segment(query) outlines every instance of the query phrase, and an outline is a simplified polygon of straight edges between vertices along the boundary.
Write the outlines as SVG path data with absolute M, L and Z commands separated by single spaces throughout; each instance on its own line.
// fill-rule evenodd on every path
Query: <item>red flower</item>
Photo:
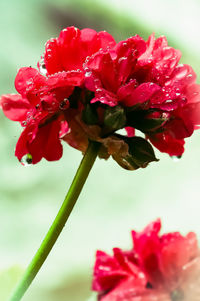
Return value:
M 157 161 L 152 147 L 148 140 L 161 151 L 167 153 L 171 156 L 181 156 L 184 150 L 184 138 L 189 137 L 200 125 L 200 86 L 195 83 L 196 75 L 190 66 L 178 64 L 180 57 L 180 52 L 167 45 L 166 38 L 162 37 L 155 39 L 152 34 L 146 43 L 140 36 L 135 36 L 116 44 L 112 36 L 105 32 L 97 32 L 91 29 L 79 29 L 72 27 L 62 30 L 58 38 L 49 40 L 46 44 L 44 56 L 38 70 L 31 68 L 21 68 L 18 73 L 15 82 L 16 89 L 20 95 L 3 95 L 0 102 L 5 115 L 12 120 L 20 122 L 25 128 L 17 144 L 15 153 L 20 161 L 24 155 L 29 154 L 28 161 L 32 156 L 32 163 L 36 163 L 44 157 L 48 160 L 58 160 L 62 155 L 61 138 L 73 147 L 85 152 L 87 148 L 89 140 L 99 141 L 102 145 L 98 155 L 103 158 L 107 158 L 111 155 L 122 167 L 131 170 L 146 166 L 153 161 Z M 139 130 L 145 134 L 145 138 L 135 137 L 135 129 Z M 125 128 L 128 135 L 120 135 L 117 131 Z
M 133 243 L 133 249 L 129 251 L 123 251 L 117 248 L 113 249 L 113 256 L 110 256 L 103 252 L 97 250 L 96 261 L 94 268 L 94 275 L 92 289 L 98 292 L 99 300 L 104 301 L 145 301 L 150 300 L 165 301 L 195 301 L 199 299 L 200 293 L 199 285 L 200 283 L 200 254 L 197 245 L 196 235 L 192 232 L 188 233 L 185 237 L 177 232 L 159 235 L 161 224 L 159 219 L 149 225 L 141 232 L 132 231 Z
M 62 146 L 59 138 L 63 135 L 61 128 L 64 121 L 63 111 L 69 107 L 69 103 L 68 98 L 71 94 L 75 86 L 79 86 L 82 81 L 82 72 L 64 72 L 48 77 L 41 75 L 36 69 L 30 68 L 21 68 L 16 76 L 15 83 L 16 89 L 21 95 L 10 94 L 1 96 L 1 105 L 5 114 L 9 119 L 20 122 L 23 127 L 25 128 L 20 137 L 17 144 L 15 153 L 19 160 L 21 161 L 24 155 L 30 154 L 32 158 L 32 163 L 34 164 L 41 160 L 43 157 L 49 161 L 61 159 L 62 153 Z
M 44 58 L 44 63 L 48 74 L 53 74 L 63 70 L 67 71 L 72 70 L 82 69 L 85 62 L 86 58 L 97 52 L 100 49 L 105 49 L 108 47 L 112 47 L 116 44 L 112 36 L 106 32 L 102 31 L 97 33 L 95 30 L 87 28 L 80 30 L 72 26 L 65 29 L 61 31 L 59 37 L 51 40 L 47 41 L 45 49 Z
M 46 43 L 44 58 L 45 66 L 39 64 L 39 71 L 33 68 L 21 68 L 18 73 L 15 80 L 15 86 L 17 91 L 20 95 L 10 94 L 1 96 L 0 103 L 5 115 L 10 119 L 15 121 L 19 121 L 25 128 L 20 137 L 16 146 L 15 154 L 21 162 L 24 156 L 28 154 L 28 160 L 34 164 L 40 161 L 43 157 L 49 161 L 61 159 L 62 153 L 61 139 L 68 132 L 69 128 L 66 118 L 65 112 L 70 106 L 70 97 L 74 93 L 74 87 L 83 87 L 84 76 L 83 69 L 83 64 L 88 56 L 100 49 L 115 45 L 115 42 L 111 35 L 105 32 L 98 33 L 91 29 L 86 29 L 80 30 L 74 27 L 69 27 L 60 32 L 60 36 L 56 39 L 52 39 Z M 75 110 L 78 112 L 80 106 Z M 80 100 L 76 98 L 76 103 Z
M 181 56 L 180 51 L 168 46 L 166 38 L 162 37 L 155 39 L 152 34 L 146 43 L 140 36 L 131 37 L 125 41 L 119 42 L 113 49 L 99 51 L 92 56 L 85 65 L 85 86 L 96 94 L 90 103 L 100 102 L 112 107 L 117 106 L 123 106 L 129 113 L 127 123 L 130 133 L 130 127 L 139 129 L 143 131 L 148 139 L 161 151 L 167 153 L 171 156 L 181 156 L 184 150 L 184 138 L 189 137 L 200 124 L 200 86 L 195 83 L 196 79 L 196 75 L 189 65 L 178 64 L 179 60 Z M 152 123 L 148 123 L 152 112 L 157 113 L 158 116 L 153 118 L 153 125 L 157 122 L 157 127 L 152 127 Z M 137 121 L 137 111 L 140 115 Z M 144 128 L 145 122 L 147 126 Z

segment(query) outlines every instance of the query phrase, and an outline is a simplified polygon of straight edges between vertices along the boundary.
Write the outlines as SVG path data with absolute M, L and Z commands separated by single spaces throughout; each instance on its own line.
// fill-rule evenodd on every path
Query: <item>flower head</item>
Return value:
M 68 109 L 75 106 L 78 113 L 81 109 L 81 105 L 77 105 L 80 95 L 75 88 L 84 90 L 84 75 L 82 66 L 88 56 L 100 49 L 115 45 L 115 42 L 111 35 L 105 32 L 97 32 L 91 29 L 86 29 L 80 30 L 74 27 L 70 27 L 63 30 L 58 38 L 49 40 L 46 44 L 44 56 L 41 63 L 38 64 L 38 70 L 30 67 L 20 69 L 15 80 L 15 85 L 16 89 L 19 94 L 8 94 L 1 97 L 0 104 L 5 115 L 10 119 L 14 121 L 19 121 L 24 129 L 17 143 L 15 153 L 20 162 L 24 156 L 28 154 L 27 160 L 34 164 L 40 161 L 43 157 L 49 161 L 61 159 L 62 153 L 61 138 L 70 131 L 65 114 Z M 78 98 L 74 101 L 74 97 L 78 94 Z
M 49 160 L 58 160 L 62 155 L 61 139 L 73 147 L 83 152 L 87 149 L 89 140 L 99 141 L 102 145 L 99 153 L 99 157 L 106 158 L 111 156 L 124 168 L 131 170 L 146 166 L 153 161 L 157 161 L 152 144 L 162 152 L 166 152 L 171 156 L 181 156 L 184 151 L 184 139 L 192 135 L 193 131 L 199 127 L 200 121 L 200 86 L 196 84 L 196 75 L 189 65 L 179 64 L 180 51 L 168 46 L 166 38 L 162 37 L 156 39 L 152 34 L 147 41 L 136 35 L 124 41 L 116 43 L 111 35 L 106 32 L 97 32 L 89 28 L 80 30 L 74 27 L 69 27 L 61 31 L 58 38 L 52 39 L 47 42 L 42 60 L 38 65 L 38 70 L 30 67 L 20 69 L 15 80 L 15 86 L 18 94 L 14 95 L 10 94 L 1 96 L 0 104 L 6 116 L 12 120 L 19 121 L 24 129 L 17 144 L 15 153 L 20 161 L 27 153 L 33 164 L 39 162 L 43 157 Z M 136 136 L 135 130 L 140 130 L 144 137 Z M 125 134 L 118 133 L 122 129 L 126 129 Z
M 133 247 L 130 251 L 123 251 L 118 248 L 113 248 L 113 257 L 101 251 L 97 251 L 94 269 L 94 275 L 92 289 L 98 292 L 99 300 L 104 301 L 145 301 L 149 300 L 164 301 L 199 301 L 200 291 L 199 287 L 200 283 L 200 253 L 197 244 L 196 236 L 192 231 L 183 237 L 179 232 L 169 233 L 161 235 L 159 233 L 161 226 L 160 219 L 148 225 L 142 232 L 132 231 Z
M 181 55 L 180 51 L 168 46 L 166 38 L 162 37 L 155 39 L 154 35 L 151 35 L 146 43 L 140 36 L 131 37 L 125 41 L 120 42 L 109 51 L 100 51 L 92 56 L 85 65 L 86 87 L 95 93 L 91 103 L 100 102 L 111 107 L 123 107 L 126 113 L 126 124 L 129 128 L 128 133 L 134 134 L 134 129 L 138 129 L 144 133 L 147 139 L 161 151 L 167 153 L 171 156 L 181 156 L 184 150 L 184 138 L 189 137 L 200 124 L 200 117 L 199 110 L 200 108 L 199 99 L 200 86 L 195 83 L 196 76 L 193 70 L 189 65 L 179 64 Z

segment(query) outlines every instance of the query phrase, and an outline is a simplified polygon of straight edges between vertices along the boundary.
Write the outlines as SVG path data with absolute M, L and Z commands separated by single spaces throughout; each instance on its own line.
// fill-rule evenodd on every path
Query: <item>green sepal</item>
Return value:
M 120 154 L 116 154 L 112 155 L 113 159 L 123 168 L 127 170 L 135 170 L 139 168 L 140 166 L 137 165 L 130 154 L 129 154 L 125 156 L 121 156 Z
M 157 132 L 163 131 L 162 130 L 161 126 L 166 122 L 167 118 L 162 117 L 160 118 L 148 118 L 148 114 L 149 115 L 155 111 L 153 110 L 134 110 L 136 111 L 132 111 L 127 114 L 127 126 L 129 126 L 139 130 L 145 133 L 154 132 L 154 133 Z
M 114 160 L 122 167 L 125 169 L 130 170 L 135 170 L 139 168 L 145 168 L 149 163 L 154 161 L 158 161 L 158 160 L 155 156 L 154 150 L 153 149 L 150 143 L 145 139 L 141 137 L 125 137 L 121 136 L 121 137 L 128 146 L 128 151 L 127 153 L 122 155 L 123 154 L 117 153 L 112 155 Z
M 86 108 L 82 111 L 82 120 L 88 125 L 94 125 L 98 123 L 98 115 L 94 106 L 90 104 L 88 104 L 84 107 Z
M 129 137 L 131 138 L 126 138 L 125 140 L 129 147 L 129 152 L 133 159 L 135 163 L 136 164 L 140 167 L 144 168 L 151 162 L 155 161 L 159 161 L 156 157 L 152 146 L 151 145 L 147 140 L 141 137 Z
M 104 123 L 105 127 L 113 130 L 117 130 L 123 128 L 126 124 L 126 117 L 124 109 L 120 106 L 116 106 L 114 107 L 107 107 L 105 111 L 104 118 Z
M 79 87 L 75 87 L 74 91 L 73 92 L 68 98 L 70 104 L 70 108 L 74 108 L 77 109 L 78 107 L 78 101 L 80 100 L 82 91 Z

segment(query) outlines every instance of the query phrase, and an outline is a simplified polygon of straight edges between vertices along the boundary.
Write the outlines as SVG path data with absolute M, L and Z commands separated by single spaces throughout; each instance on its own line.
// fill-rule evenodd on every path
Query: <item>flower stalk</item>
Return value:
M 59 211 L 56 217 L 37 252 L 36 253 L 21 279 L 14 290 L 9 300 L 10 301 L 19 301 L 23 296 L 29 287 L 39 271 L 50 252 L 67 221 L 79 196 L 97 156 L 101 144 L 96 142 L 90 141 L 88 148 L 82 160 L 72 183 L 69 190 Z

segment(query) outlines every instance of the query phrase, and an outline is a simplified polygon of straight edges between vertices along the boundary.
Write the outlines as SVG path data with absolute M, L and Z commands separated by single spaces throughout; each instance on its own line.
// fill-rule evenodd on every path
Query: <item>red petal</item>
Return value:
M 118 101 L 115 94 L 104 89 L 100 89 L 102 88 L 96 90 L 95 96 L 91 101 L 91 103 L 100 102 L 104 104 L 106 104 L 112 107 L 117 105 L 118 103 Z
M 120 102 L 124 103 L 126 105 L 128 103 L 131 96 L 131 95 L 135 89 L 137 85 L 137 81 L 134 79 L 132 80 L 131 80 L 125 85 L 123 85 L 118 89 L 117 94 L 118 97 Z
M 101 48 L 111 47 L 111 46 L 115 45 L 115 42 L 111 35 L 105 32 L 100 32 L 98 33 L 92 29 L 87 28 L 82 30 L 80 30 L 74 27 L 69 27 L 63 30 L 62 30 L 59 36 L 56 40 L 49 41 L 46 45 L 44 59 L 48 74 L 52 74 L 56 72 L 65 70 L 66 71 L 80 69 L 82 70 L 86 57 L 90 56 L 96 52 Z
M 171 75 L 170 80 L 168 80 L 165 84 L 165 86 L 168 86 L 177 87 L 182 91 L 184 87 L 190 85 L 194 83 L 196 79 L 196 75 L 192 67 L 186 64 L 180 64 L 177 66 L 176 67 Z
M 20 136 L 16 145 L 15 154 L 15 155 L 20 162 L 23 157 L 23 156 L 29 153 L 28 147 L 29 139 L 32 138 L 32 131 L 36 132 L 34 127 L 26 127 Z M 31 135 L 28 134 L 30 133 Z
M 105 31 L 102 31 L 97 33 L 97 38 L 99 39 L 100 43 L 99 49 L 101 48 L 106 49 L 108 47 L 113 47 L 117 44 L 116 43 L 114 39 L 110 34 Z
M 46 160 L 51 161 L 59 160 L 62 156 L 62 146 L 59 137 L 60 126 L 60 122 L 58 121 L 54 121 L 38 129 L 38 133 L 33 141 L 29 146 L 29 152 L 32 156 L 32 163 L 34 164 L 38 162 L 44 157 Z
M 6 117 L 14 121 L 23 121 L 26 119 L 26 115 L 28 111 L 31 107 L 29 103 L 26 99 L 22 98 L 22 96 L 17 94 L 9 94 L 5 95 L 2 95 L 0 99 L 0 105 Z
M 42 91 L 47 91 L 50 89 L 54 89 L 59 87 L 72 86 L 80 86 L 83 82 L 83 72 L 79 70 L 75 71 L 73 71 L 65 72 L 65 71 L 54 74 L 48 77 L 46 81 L 47 87 L 43 87 L 45 88 L 40 90 Z M 67 97 L 66 95 L 65 97 Z
M 183 271 L 183 267 L 198 255 L 198 250 L 197 239 L 195 233 L 190 233 L 184 238 L 179 232 L 170 233 L 166 234 L 161 237 L 161 243 L 162 245 L 160 255 L 160 268 L 165 279 L 167 286 L 172 290 L 176 288 L 179 277 L 181 280 L 181 275 Z
M 169 133 L 165 132 L 167 133 L 161 133 L 149 136 L 148 137 L 152 144 L 158 149 L 162 152 L 168 153 L 171 156 L 182 156 L 182 155 L 184 151 L 184 144 L 185 144 L 184 140 L 180 139 L 176 139 L 172 137 Z
M 143 66 L 152 62 L 153 57 L 152 56 L 152 52 L 154 47 L 155 41 L 155 35 L 153 34 L 151 35 L 150 35 L 147 42 L 147 46 L 146 50 L 138 59 L 138 64 L 141 66 Z
M 135 135 L 135 129 L 131 127 L 126 127 L 125 129 L 127 133 L 128 137 L 134 137 Z
M 130 107 L 139 103 L 143 103 L 149 100 L 153 95 L 155 93 L 161 89 L 159 85 L 150 82 L 146 82 L 139 85 L 137 88 L 133 90 L 130 96 L 124 101 L 125 105 Z
M 17 75 L 15 79 L 15 87 L 16 89 L 21 95 L 26 97 L 29 92 L 32 92 L 40 88 L 40 87 L 45 85 L 46 78 L 42 75 L 39 72 L 39 71 L 33 68 L 29 67 L 22 67 L 24 68 L 20 68 Z
M 59 48 L 57 41 L 57 39 L 52 39 L 46 42 L 45 49 L 44 60 L 45 66 L 47 70 L 48 74 L 53 74 L 60 71 L 63 71 L 63 68 L 62 63 L 60 59 Z
M 99 292 L 103 292 L 114 287 L 120 280 L 127 276 L 127 273 L 121 269 L 116 259 L 111 256 L 107 255 L 106 253 L 101 251 L 97 251 L 96 256 L 96 260 L 94 268 L 94 277 L 92 285 L 92 289 Z
M 24 155 L 30 153 L 32 157 L 32 163 L 35 164 L 39 162 L 43 157 L 49 161 L 59 160 L 62 155 L 62 146 L 59 137 L 60 125 L 60 121 L 56 120 L 38 128 L 36 124 L 35 125 L 27 126 L 21 135 L 16 146 L 15 156 L 16 155 L 20 161 Z

